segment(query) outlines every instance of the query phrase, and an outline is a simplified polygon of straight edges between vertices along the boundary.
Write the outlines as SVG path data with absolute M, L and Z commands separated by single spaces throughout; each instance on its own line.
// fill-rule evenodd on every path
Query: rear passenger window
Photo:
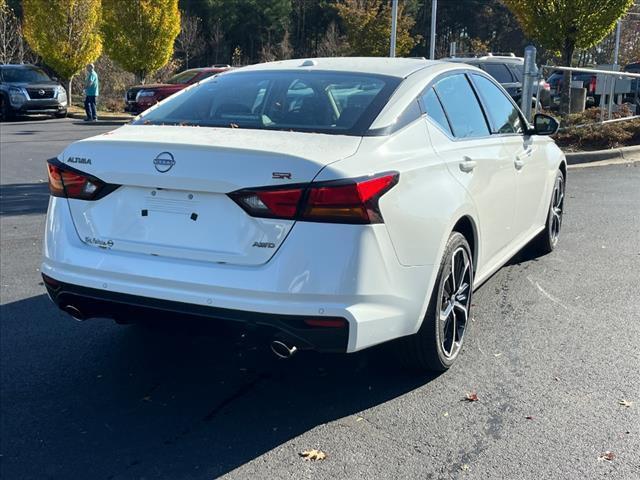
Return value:
M 473 90 L 469 82 L 464 74 L 457 74 L 445 78 L 436 83 L 434 88 L 438 95 L 451 126 L 454 136 L 462 139 L 489 136 L 490 133 L 484 115 Z
M 505 64 L 495 63 L 488 63 L 481 66 L 486 72 L 494 78 L 500 83 L 513 83 L 513 78 L 510 71 Z
M 433 89 L 431 87 L 420 99 L 423 109 L 431 120 L 443 129 L 448 135 L 453 135 L 448 121 L 442 106 Z

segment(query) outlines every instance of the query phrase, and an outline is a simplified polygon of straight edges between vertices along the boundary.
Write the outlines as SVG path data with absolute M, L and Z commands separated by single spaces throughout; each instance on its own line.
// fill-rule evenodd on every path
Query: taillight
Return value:
M 597 77 L 596 76 L 592 76 L 589 85 L 589 90 L 588 88 L 589 93 L 594 94 L 596 90 Z
M 117 187 L 117 185 L 109 185 L 98 179 L 92 176 L 66 167 L 60 163 L 48 161 L 47 165 L 48 169 L 49 185 L 50 192 L 52 196 L 67 198 L 87 200 L 97 200 Z
M 228 195 L 251 216 L 263 218 L 276 218 L 319 222 L 361 224 L 382 223 L 383 219 L 378 204 L 380 197 L 389 190 L 398 182 L 399 175 L 396 171 L 371 177 L 315 183 L 304 185 L 250 189 L 233 192 Z

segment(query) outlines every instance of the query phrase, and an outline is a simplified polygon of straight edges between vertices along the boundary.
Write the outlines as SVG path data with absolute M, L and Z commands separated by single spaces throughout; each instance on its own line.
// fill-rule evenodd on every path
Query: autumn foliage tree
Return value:
M 95 61 L 100 55 L 102 51 L 102 41 L 99 28 L 101 0 L 23 0 L 23 25 L 24 35 L 31 49 L 41 57 L 46 64 L 50 67 L 65 81 L 69 98 L 71 98 L 71 81 L 74 76 L 89 63 Z
M 361 56 L 388 56 L 390 48 L 391 26 L 391 2 L 383 0 L 344 0 L 343 2 L 337 3 L 335 7 L 346 30 L 347 40 L 349 44 L 350 53 Z M 404 3 L 399 3 L 398 12 L 396 47 L 396 55 L 401 56 L 407 55 L 418 41 L 420 37 L 411 35 L 411 31 L 416 21 L 404 12 Z
M 105 50 L 109 56 L 127 71 L 134 73 L 139 81 L 144 81 L 148 75 L 163 67 L 171 58 L 173 54 L 174 42 L 180 31 L 180 12 L 178 8 L 178 0 L 103 0 L 103 21 L 102 30 L 104 37 Z
M 633 4 L 633 0 L 502 0 L 513 13 L 527 36 L 549 50 L 561 52 L 563 63 L 567 66 L 571 66 L 575 50 L 592 47 L 614 29 L 617 20 L 622 17 Z M 563 86 L 563 111 L 568 111 L 568 97 L 570 85 L 570 73 L 566 71 Z

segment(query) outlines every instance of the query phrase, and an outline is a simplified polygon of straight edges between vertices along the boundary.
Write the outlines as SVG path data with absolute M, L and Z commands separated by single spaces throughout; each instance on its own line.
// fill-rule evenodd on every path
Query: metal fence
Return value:
M 593 115 L 594 122 L 602 124 L 640 118 L 640 73 L 611 70 L 618 66 L 604 66 L 599 69 L 564 67 L 545 65 L 538 70 L 536 91 L 531 90 L 531 94 L 536 100 L 529 103 L 536 113 L 542 108 L 546 110 L 559 110 L 561 106 L 561 96 L 564 79 L 564 72 L 570 72 L 571 78 L 570 95 L 569 99 L 570 113 L 579 113 L 589 109 L 598 109 L 597 114 Z M 542 89 L 547 87 L 541 79 L 546 79 L 548 87 L 547 103 L 538 101 L 546 96 L 542 94 Z M 593 122 L 582 125 L 573 125 L 574 128 L 593 124 Z

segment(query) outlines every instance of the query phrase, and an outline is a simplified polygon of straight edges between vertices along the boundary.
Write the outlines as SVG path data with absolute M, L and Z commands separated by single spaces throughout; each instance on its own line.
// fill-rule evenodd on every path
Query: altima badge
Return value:
M 153 160 L 154 166 L 157 171 L 161 173 L 166 173 L 174 166 L 176 162 L 172 154 L 168 152 L 162 152 Z

